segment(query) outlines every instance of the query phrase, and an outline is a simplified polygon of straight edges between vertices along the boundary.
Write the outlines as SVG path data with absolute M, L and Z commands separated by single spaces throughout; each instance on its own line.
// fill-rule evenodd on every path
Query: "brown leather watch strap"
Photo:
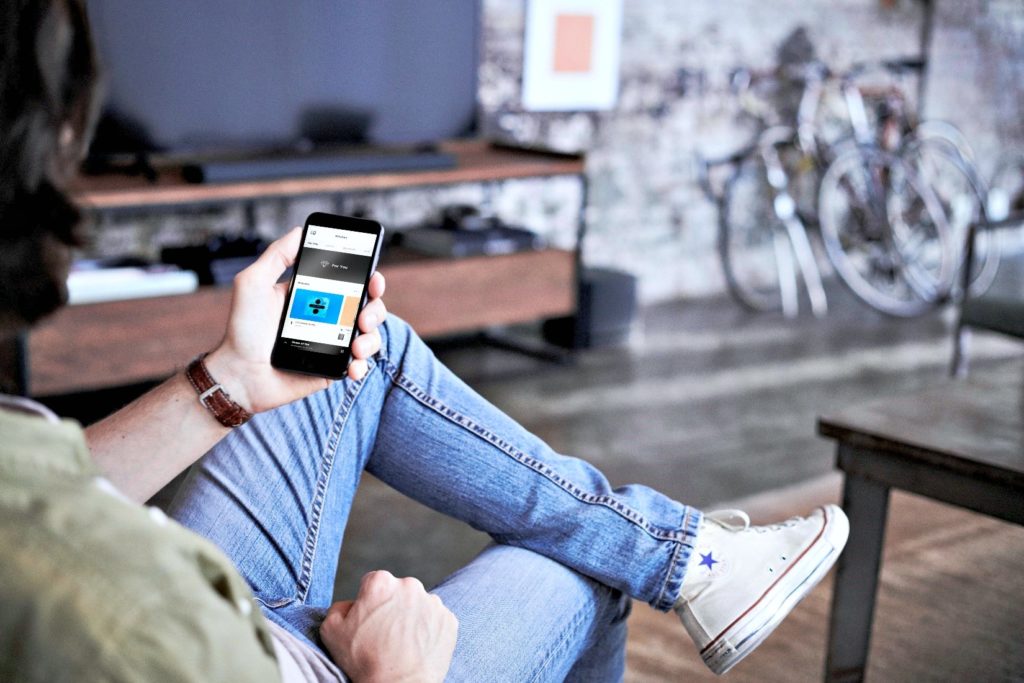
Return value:
M 204 362 L 205 352 L 193 360 L 188 366 L 185 374 L 199 395 L 199 402 L 210 411 L 220 424 L 232 428 L 242 425 L 252 417 L 252 413 L 231 399 L 223 387 L 212 378 Z

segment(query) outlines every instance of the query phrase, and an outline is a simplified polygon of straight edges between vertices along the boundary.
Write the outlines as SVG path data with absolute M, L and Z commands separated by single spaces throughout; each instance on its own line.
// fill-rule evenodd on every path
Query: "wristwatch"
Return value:
M 190 362 L 186 370 L 186 376 L 198 394 L 199 401 L 223 426 L 232 428 L 242 425 L 252 417 L 252 413 L 233 400 L 220 384 L 215 381 L 210 374 L 204 360 L 207 354 L 203 353 Z

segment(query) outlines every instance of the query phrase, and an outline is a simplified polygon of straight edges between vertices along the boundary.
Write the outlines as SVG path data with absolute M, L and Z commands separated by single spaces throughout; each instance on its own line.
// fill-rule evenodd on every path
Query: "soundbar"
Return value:
M 454 155 L 445 152 L 417 150 L 358 150 L 325 155 L 321 154 L 264 157 L 223 160 L 210 160 L 186 165 L 183 169 L 184 180 L 193 183 L 217 183 L 268 180 L 281 178 L 397 172 L 404 172 L 453 168 L 457 164 Z

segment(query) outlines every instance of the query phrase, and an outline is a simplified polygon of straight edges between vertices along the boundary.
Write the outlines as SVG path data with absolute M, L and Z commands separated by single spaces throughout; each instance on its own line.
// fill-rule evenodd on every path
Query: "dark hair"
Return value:
M 31 324 L 65 302 L 68 248 L 79 245 L 80 213 L 65 192 L 67 183 L 73 176 L 92 129 L 96 113 L 98 74 L 97 63 L 89 32 L 87 13 L 81 0 L 4 0 L 0 5 L 0 332 L 9 332 L 11 327 Z

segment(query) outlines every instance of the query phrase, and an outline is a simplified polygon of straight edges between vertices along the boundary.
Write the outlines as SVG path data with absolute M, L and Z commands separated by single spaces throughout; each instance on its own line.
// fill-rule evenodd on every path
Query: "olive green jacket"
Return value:
M 136 505 L 100 489 L 80 425 L 67 420 L 55 425 L 44 418 L 0 409 L 0 681 L 54 682 L 59 681 L 277 681 L 279 676 L 268 628 L 244 581 L 216 546 L 167 518 L 158 510 Z

